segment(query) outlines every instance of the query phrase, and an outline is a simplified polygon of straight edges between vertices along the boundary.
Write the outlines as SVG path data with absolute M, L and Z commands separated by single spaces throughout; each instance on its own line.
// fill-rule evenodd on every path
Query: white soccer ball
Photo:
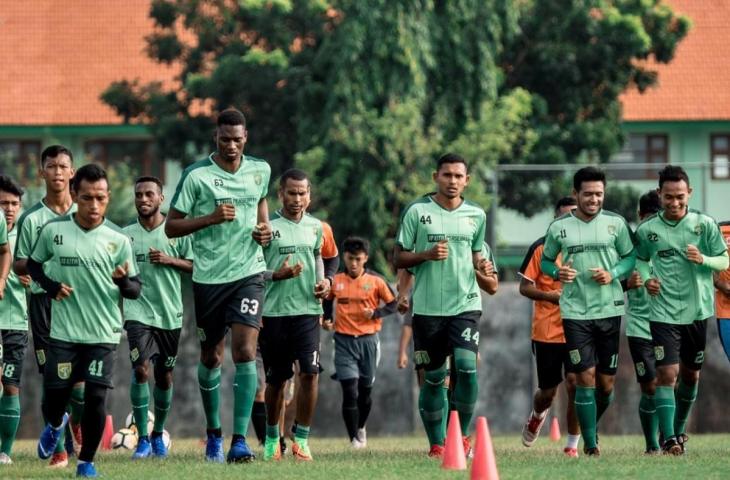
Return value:
M 138 441 L 136 431 L 129 428 L 123 428 L 114 434 L 111 439 L 111 445 L 112 449 L 121 449 L 121 448 L 130 450 L 135 449 Z
M 129 429 L 134 427 L 135 431 L 137 430 L 134 418 L 133 412 L 130 412 L 127 416 L 125 420 L 125 427 Z M 153 412 L 148 411 L 148 427 L 147 429 L 149 435 L 152 431 L 153 430 L 155 418 Z

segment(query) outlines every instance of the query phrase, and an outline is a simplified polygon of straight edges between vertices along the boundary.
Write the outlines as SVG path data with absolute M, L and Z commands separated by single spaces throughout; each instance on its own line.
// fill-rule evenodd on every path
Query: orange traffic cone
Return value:
M 104 430 L 102 435 L 101 444 L 101 448 L 104 450 L 111 450 L 111 440 L 114 433 L 113 420 L 111 415 L 107 415 L 106 418 Z
M 445 448 L 443 457 L 442 468 L 452 470 L 466 470 L 466 459 L 463 442 L 462 433 L 458 416 L 458 412 L 454 410 L 450 414 L 445 444 Z
M 470 480 L 499 480 L 499 475 L 497 469 L 491 438 L 486 418 L 482 416 L 477 418 L 476 431 L 476 437 L 474 458 L 471 471 Z
M 558 418 L 554 416 L 553 416 L 551 424 L 550 433 L 550 440 L 554 442 L 558 442 L 560 440 L 561 436 Z

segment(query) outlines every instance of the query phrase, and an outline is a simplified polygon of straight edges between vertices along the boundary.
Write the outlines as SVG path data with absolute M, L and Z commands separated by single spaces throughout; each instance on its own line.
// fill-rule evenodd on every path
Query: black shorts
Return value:
M 149 360 L 153 361 L 156 374 L 172 371 L 176 362 L 181 328 L 169 330 L 154 327 L 135 321 L 126 321 L 124 327 L 127 332 L 130 352 L 130 358 L 133 368 L 142 365 Z
M 656 371 L 653 341 L 645 338 L 628 336 L 627 338 L 632 359 L 634 364 L 637 381 L 642 384 L 650 382 L 656 378 Z
M 481 317 L 481 311 L 469 311 L 453 316 L 433 316 L 413 314 L 414 359 L 417 366 L 422 366 L 427 371 L 433 370 L 443 367 L 447 357 L 453 353 L 454 348 L 462 348 L 478 354 L 479 336 L 479 321 Z
M 566 343 L 553 343 L 533 341 L 532 348 L 535 359 L 537 370 L 538 385 L 539 389 L 544 390 L 550 389 L 556 387 L 563 381 L 564 373 L 568 371 L 568 357 Z
M 607 375 L 615 375 L 617 371 L 619 347 L 621 316 L 590 320 L 579 320 L 563 319 L 563 324 L 569 361 L 569 371 L 573 373 L 579 373 L 596 366 L 597 372 Z
M 39 373 L 43 374 L 47 358 L 48 347 L 50 340 L 51 300 L 45 292 L 40 294 L 31 294 L 29 298 L 29 322 L 32 334 L 36 361 Z
M 293 367 L 294 362 L 298 361 L 300 373 L 311 374 L 318 374 L 320 370 L 319 358 L 320 330 L 319 315 L 301 315 L 297 316 L 277 317 L 264 317 L 259 339 L 266 375 L 266 380 L 268 384 L 278 385 L 291 378 L 294 374 Z
M 260 273 L 238 280 L 223 284 L 202 284 L 193 282 L 193 288 L 198 336 L 203 348 L 209 348 L 218 344 L 225 336 L 232 323 L 237 323 L 260 329 L 265 287 L 264 275 Z
M 20 386 L 22 367 L 28 341 L 28 335 L 27 331 L 19 330 L 0 330 L 0 365 L 2 366 L 1 375 L 1 382 L 3 386 L 11 385 L 16 387 Z
M 64 388 L 81 381 L 95 384 L 109 388 L 113 388 L 112 375 L 114 365 L 116 344 L 83 344 L 66 342 L 52 339 L 49 345 L 47 361 L 44 376 L 44 387 L 49 388 Z
M 696 320 L 693 324 L 677 325 L 660 322 L 650 321 L 651 332 L 655 351 L 656 365 L 661 366 L 672 365 L 680 363 L 691 370 L 699 371 L 702 367 L 704 360 L 706 341 L 707 320 Z

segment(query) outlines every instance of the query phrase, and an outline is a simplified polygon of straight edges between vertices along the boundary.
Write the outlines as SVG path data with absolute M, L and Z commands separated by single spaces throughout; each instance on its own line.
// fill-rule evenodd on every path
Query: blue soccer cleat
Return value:
M 159 458 L 167 458 L 168 454 L 168 449 L 165 445 L 164 440 L 162 434 L 158 435 L 153 435 L 151 438 L 152 456 Z
M 132 456 L 132 459 L 135 460 L 149 458 L 152 454 L 152 449 L 149 438 L 150 437 L 144 436 L 139 438 L 137 446 Z
M 95 468 L 93 463 L 89 462 L 85 462 L 81 463 L 78 463 L 76 473 L 76 477 L 91 478 L 98 478 L 99 476 Z
M 206 448 L 205 455 L 206 461 L 216 463 L 225 463 L 225 458 L 223 450 L 223 441 L 222 437 L 217 436 L 213 433 L 209 433 L 207 437 Z
M 69 419 L 68 413 L 64 413 L 60 427 L 56 428 L 53 427 L 49 424 L 47 424 L 41 433 L 37 447 L 37 451 L 39 458 L 44 459 L 50 458 L 54 451 L 57 445 L 61 435 Z
M 230 449 L 227 456 L 227 463 L 243 463 L 253 461 L 256 457 L 246 442 L 245 437 L 241 436 L 238 436 L 232 440 Z

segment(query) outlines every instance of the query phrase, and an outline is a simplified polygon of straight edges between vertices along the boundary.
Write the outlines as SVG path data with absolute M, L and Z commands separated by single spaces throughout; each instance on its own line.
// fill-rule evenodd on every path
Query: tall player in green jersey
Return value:
M 114 355 L 122 330 L 122 317 L 119 307 L 120 298 L 137 298 L 142 290 L 129 238 L 104 216 L 110 197 L 106 172 L 97 165 L 91 164 L 80 168 L 73 178 L 72 191 L 78 206 L 77 212 L 48 222 L 41 230 L 27 263 L 30 274 L 53 299 L 50 340 L 46 366 L 44 370 L 44 393 L 48 401 L 45 405 L 46 424 L 38 443 L 38 457 L 48 458 L 54 450 L 68 418 L 65 410 L 74 382 L 85 380 L 84 411 L 81 422 L 83 444 L 78 458 L 77 477 L 97 477 L 93 460 L 102 435 L 106 416 L 105 401 L 108 388 L 112 387 Z
M 219 408 L 221 368 L 223 360 L 226 333 L 230 328 L 232 355 L 236 373 L 233 382 L 234 402 L 232 443 L 226 459 L 230 462 L 246 462 L 255 458 L 245 439 L 257 387 L 257 378 L 255 356 L 264 298 L 266 264 L 260 245 L 268 243 L 271 239 L 266 197 L 270 178 L 270 166 L 262 160 L 243 154 L 247 134 L 245 118 L 239 110 L 230 109 L 219 113 L 215 138 L 217 150 L 208 157 L 189 166 L 179 181 L 166 222 L 165 232 L 171 239 L 192 234 L 195 263 L 192 275 L 198 333 L 201 345 L 198 379 L 207 421 L 206 460 L 214 462 L 224 462 Z
M 134 370 L 130 390 L 134 419 L 138 432 L 139 440 L 132 459 L 141 459 L 153 456 L 163 459 L 169 453 L 162 436 L 172 399 L 172 379 L 177 353 L 183 318 L 183 310 L 180 272 L 191 273 L 193 268 L 193 256 L 190 236 L 170 240 L 164 233 L 165 216 L 159 210 L 164 199 L 162 182 L 156 177 L 143 176 L 135 180 L 135 205 L 139 218 L 122 230 L 130 238 L 144 288 L 139 299 L 124 299 L 123 311 L 130 351 L 130 358 Z M 148 383 L 151 360 L 154 365 L 155 388 L 153 392 L 155 419 L 152 433 L 147 431 L 149 398 L 150 394 Z
M 446 358 L 453 353 L 457 375 L 452 401 L 459 413 L 465 449 L 470 450 L 467 434 L 478 394 L 476 365 L 479 339 L 479 322 L 482 304 L 475 269 L 487 276 L 494 274 L 490 263 L 481 256 L 487 216 L 480 207 L 465 200 L 461 196 L 470 179 L 466 162 L 461 156 L 449 153 L 439 158 L 433 179 L 437 186 L 437 192 L 426 195 L 409 205 L 403 214 L 396 241 L 394 260 L 396 268 L 408 269 L 416 276 L 413 297 L 413 315 L 414 357 L 417 364 L 425 369 L 425 380 L 420 390 L 419 409 L 431 448 L 428 456 L 442 457 L 445 435 L 444 408 L 447 401 L 446 391 L 443 387 L 447 373 Z
M 27 275 L 26 263 L 37 240 L 42 227 L 49 221 L 77 211 L 72 199 L 70 181 L 74 174 L 73 155 L 69 149 L 61 145 L 51 145 L 43 150 L 41 154 L 39 173 L 45 184 L 45 196 L 37 203 L 24 212 L 18 221 L 17 229 L 18 233 L 14 256 L 14 272 L 19 275 Z M 28 303 L 30 329 L 32 333 L 36 361 L 39 373 L 43 374 L 47 356 L 48 345 L 50 337 L 51 307 L 51 299 L 36 281 L 31 285 L 31 292 Z M 70 424 L 76 446 L 77 454 L 81 443 L 80 424 L 83 411 L 84 386 L 82 381 L 73 388 L 69 408 L 71 415 Z M 50 461 L 50 468 L 62 468 L 68 466 L 68 455 L 61 440 Z M 42 412 L 45 399 L 41 399 Z
M 597 443 L 596 424 L 613 399 L 613 387 L 618 364 L 619 338 L 621 317 L 624 313 L 624 295 L 619 279 L 633 270 L 636 259 L 632 233 L 623 217 L 602 209 L 606 180 L 603 172 L 593 167 L 586 167 L 577 171 L 573 178 L 574 194 L 578 205 L 577 209 L 553 221 L 549 227 L 545 239 L 541 268 L 544 273 L 562 282 L 563 287 L 560 299 L 560 309 L 569 358 L 569 369 L 578 376 L 575 398 L 576 412 L 584 439 L 584 452 L 588 455 L 601 455 Z M 560 253 L 563 264 L 558 268 L 555 263 Z
M 271 225 L 274 239 L 263 249 L 267 265 L 273 275 L 267 283 L 261 335 L 261 348 L 267 380 L 266 394 L 267 419 L 264 460 L 277 460 L 281 458 L 279 438 L 279 417 L 282 410 L 285 382 L 294 376 L 293 363 L 299 362 L 299 390 L 297 397 L 293 453 L 298 460 L 310 461 L 312 458 L 308 443 L 309 432 L 317 399 L 319 359 L 320 318 L 323 312 L 321 301 L 329 292 L 332 282 L 324 277 L 324 268 L 321 256 L 323 237 L 322 222 L 304 212 L 309 202 L 310 184 L 306 174 L 299 169 L 289 169 L 280 178 L 278 194 L 283 208 L 272 216 Z
M 657 372 L 655 403 L 660 430 L 664 437 L 663 452 L 680 456 L 684 451 L 686 421 L 697 394 L 699 378 L 705 354 L 707 319 L 714 315 L 714 296 L 713 273 L 728 269 L 727 248 L 719 227 L 712 218 L 687 207 L 692 192 L 687 174 L 681 167 L 668 165 L 659 174 L 659 194 L 663 210 L 637 226 L 638 252 L 639 259 L 651 262 L 652 273 L 645 264 L 640 264 L 642 278 L 651 297 L 650 326 L 655 352 Z
M 28 326 L 26 294 L 25 290 L 30 284 L 30 277 L 26 276 L 20 277 L 13 272 L 0 273 L 0 278 L 7 278 L 3 294 L 0 298 L 0 419 L 0 465 L 13 463 L 10 457 L 20 418 L 20 382 L 22 367 L 28 340 Z M 4 219 L 0 215 L 0 244 L 4 244 L 4 264 L 6 268 L 10 265 L 9 257 L 17 238 L 16 219 L 22 205 L 23 190 L 11 178 L 0 174 L 0 210 L 4 215 Z

